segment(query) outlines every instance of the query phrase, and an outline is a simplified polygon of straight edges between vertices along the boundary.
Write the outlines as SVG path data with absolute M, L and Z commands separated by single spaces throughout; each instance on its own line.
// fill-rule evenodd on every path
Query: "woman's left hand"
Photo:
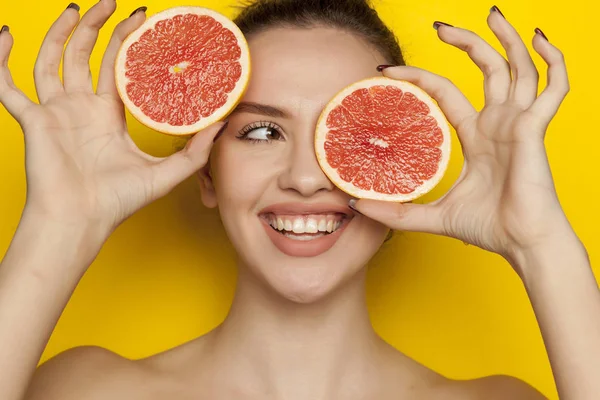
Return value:
M 517 32 L 498 11 L 491 10 L 487 23 L 507 52 L 508 61 L 479 36 L 471 31 L 436 23 L 441 40 L 467 52 L 484 74 L 485 106 L 479 113 L 449 80 L 417 68 L 401 66 L 385 69 L 384 74 L 390 78 L 407 80 L 421 87 L 435 98 L 458 134 L 465 159 L 462 173 L 451 190 L 440 199 L 430 204 L 394 203 L 360 199 L 354 206 L 359 212 L 396 230 L 428 232 L 456 238 L 502 255 L 510 261 L 527 251 L 574 235 L 558 200 L 546 154 L 544 139 L 547 128 L 569 90 L 568 78 L 562 53 L 537 30 L 533 40 L 533 47 L 548 65 L 548 85 L 538 97 L 538 72 L 525 45 Z

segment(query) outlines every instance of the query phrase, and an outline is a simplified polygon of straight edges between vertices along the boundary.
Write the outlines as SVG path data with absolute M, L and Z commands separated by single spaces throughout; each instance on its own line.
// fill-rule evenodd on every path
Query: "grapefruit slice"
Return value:
M 318 121 L 315 137 L 315 150 L 319 164 L 326 175 L 338 188 L 354 197 L 387 201 L 406 202 L 413 200 L 429 192 L 439 183 L 446 171 L 450 156 L 450 127 L 445 117 L 435 101 L 423 90 L 409 82 L 383 77 L 364 79 L 351 85 L 335 96 L 324 109 Z
M 115 79 L 119 94 L 129 112 L 143 124 L 157 131 L 172 135 L 189 135 L 197 132 L 217 121 L 224 119 L 239 102 L 246 90 L 250 75 L 250 55 L 245 36 L 231 20 L 217 12 L 203 7 L 188 6 L 170 8 L 151 16 L 137 29 L 126 38 L 118 53 L 115 65 Z

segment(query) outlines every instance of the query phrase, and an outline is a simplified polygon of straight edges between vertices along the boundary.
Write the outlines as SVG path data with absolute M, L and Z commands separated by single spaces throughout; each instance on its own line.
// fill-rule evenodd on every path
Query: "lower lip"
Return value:
M 332 233 L 314 239 L 303 241 L 292 239 L 274 230 L 266 221 L 261 218 L 261 222 L 268 236 L 276 247 L 284 254 L 295 257 L 315 257 L 329 250 L 338 240 L 348 224 L 349 221 L 345 221 L 337 230 Z

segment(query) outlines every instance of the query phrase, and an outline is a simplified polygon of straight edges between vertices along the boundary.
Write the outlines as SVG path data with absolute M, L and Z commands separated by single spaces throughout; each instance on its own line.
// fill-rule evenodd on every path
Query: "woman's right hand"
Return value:
M 115 86 L 114 63 L 119 48 L 126 36 L 140 26 L 145 19 L 144 10 L 139 11 L 117 25 L 103 58 L 97 87 L 94 93 L 89 65 L 89 59 L 100 29 L 116 9 L 116 0 L 100 0 L 79 20 L 78 6 L 72 5 L 62 13 L 49 30 L 42 44 L 34 70 L 35 83 L 39 104 L 34 103 L 14 85 L 7 64 L 13 41 L 11 34 L 7 31 L 0 33 L 0 101 L 21 126 L 25 137 L 27 186 L 28 190 L 25 211 L 61 223 L 80 225 L 100 230 L 105 237 L 123 221 L 141 208 L 172 190 L 175 186 L 205 165 L 215 136 L 224 123 L 217 123 L 196 135 L 183 150 L 167 158 L 156 158 L 144 153 L 134 144 L 127 131 L 124 108 Z M 62 58 L 63 64 L 63 80 L 59 76 L 59 66 Z M 72 32 L 71 38 L 63 54 L 64 45 Z

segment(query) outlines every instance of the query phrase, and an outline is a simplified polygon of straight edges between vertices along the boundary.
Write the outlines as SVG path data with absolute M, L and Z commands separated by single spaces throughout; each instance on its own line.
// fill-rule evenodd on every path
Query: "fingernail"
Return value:
M 131 17 L 137 13 L 140 12 L 145 12 L 147 11 L 147 7 L 146 6 L 142 6 L 136 9 L 131 13 L 129 17 Z
M 225 123 L 220 129 L 215 136 L 213 140 L 213 143 L 217 141 L 217 140 L 223 133 L 227 127 L 229 123 L 228 119 Z
M 350 199 L 348 203 L 348 207 L 358 214 L 361 215 L 363 214 L 355 208 L 355 207 L 357 200 L 355 199 Z
M 9 32 L 9 27 L 7 25 L 3 25 L 1 29 L 0 30 L 0 34 L 5 32 Z
M 433 24 L 433 28 L 437 31 L 440 26 L 445 26 L 452 27 L 454 26 L 447 23 L 439 21 L 435 21 Z
M 380 66 L 376 66 L 378 67 L 376 68 L 378 72 L 381 72 L 386 69 L 392 67 L 396 66 L 394 65 L 378 65 Z
M 503 18 L 504 16 L 504 15 L 496 5 L 495 5 L 491 7 L 490 12 L 498 12 Z
M 540 28 L 535 28 L 535 33 L 541 35 L 545 40 L 549 41 L 547 37 L 544 33 Z
M 70 3 L 67 7 L 67 9 L 71 8 L 74 9 L 79 12 L 80 10 L 80 6 L 75 3 Z

